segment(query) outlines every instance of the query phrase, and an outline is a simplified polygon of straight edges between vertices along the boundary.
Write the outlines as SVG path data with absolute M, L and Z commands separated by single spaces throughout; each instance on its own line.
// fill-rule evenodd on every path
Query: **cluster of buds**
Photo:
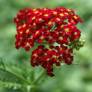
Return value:
M 36 66 L 40 65 L 44 68 L 46 69 L 47 73 L 49 76 L 53 76 L 53 65 L 60 66 L 61 63 L 63 62 L 67 64 L 71 64 L 73 60 L 73 49 L 75 48 L 79 48 L 80 44 L 79 46 L 80 41 L 79 41 L 81 34 L 80 30 L 76 27 L 77 24 L 82 21 L 78 15 L 76 15 L 74 11 L 70 9 L 67 9 L 63 7 L 57 7 L 59 8 L 51 9 L 45 8 L 39 9 L 41 8 L 36 9 L 32 9 L 28 8 L 21 10 L 19 12 L 15 18 L 14 17 L 14 21 L 16 24 L 17 29 L 16 40 L 15 44 L 17 49 L 18 49 L 21 47 L 28 51 L 32 48 L 35 47 L 35 44 L 38 44 L 36 50 L 35 48 L 32 52 L 31 59 L 31 64 L 32 66 Z

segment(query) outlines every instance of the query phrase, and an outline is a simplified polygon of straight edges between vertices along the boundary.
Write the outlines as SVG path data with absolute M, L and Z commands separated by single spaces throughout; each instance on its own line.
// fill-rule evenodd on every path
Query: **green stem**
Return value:
M 24 87 L 22 88 L 24 88 L 23 91 L 24 92 L 35 92 L 35 90 L 36 86 L 34 85 L 28 85 Z
M 44 71 L 38 76 L 39 77 L 32 82 L 33 85 L 37 83 L 41 80 L 45 73 Z
M 26 92 L 31 92 L 31 86 L 28 85 L 26 88 Z

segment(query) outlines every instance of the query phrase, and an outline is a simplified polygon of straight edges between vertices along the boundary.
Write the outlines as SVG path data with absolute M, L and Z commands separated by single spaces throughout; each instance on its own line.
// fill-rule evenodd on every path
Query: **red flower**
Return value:
M 35 43 L 39 45 L 36 49 L 32 51 L 31 61 L 31 65 L 34 66 L 36 66 L 41 65 L 45 70 L 46 68 L 47 73 L 49 76 L 53 76 L 53 65 L 60 66 L 60 63 L 65 62 L 63 63 L 70 64 L 71 64 L 73 60 L 73 48 L 75 48 L 70 45 L 72 44 L 76 44 L 80 38 L 81 33 L 79 29 L 77 29 L 76 24 L 77 24 L 82 21 L 78 15 L 76 15 L 74 11 L 70 9 L 67 9 L 63 7 L 57 7 L 59 8 L 51 9 L 46 8 L 40 9 L 41 8 L 36 9 L 32 9 L 28 8 L 26 9 L 20 10 L 16 17 L 14 19 L 15 25 L 16 23 L 17 32 L 16 36 L 16 40 L 15 44 L 17 49 L 18 49 L 21 47 L 28 51 L 33 47 Z

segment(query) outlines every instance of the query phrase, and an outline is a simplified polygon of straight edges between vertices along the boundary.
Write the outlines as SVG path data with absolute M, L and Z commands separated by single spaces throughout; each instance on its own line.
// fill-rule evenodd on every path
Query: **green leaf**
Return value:
M 22 87 L 20 84 L 16 83 L 8 82 L 4 82 L 0 81 L 0 87 L 5 88 L 7 88 L 18 89 Z
M 11 62 L 13 63 L 8 62 L 8 63 L 4 60 L 1 58 L 0 59 L 0 87 L 4 87 L 9 88 L 17 89 L 21 88 L 22 89 L 28 86 L 28 85 L 32 86 L 30 85 L 32 80 L 31 81 L 29 80 L 27 75 L 28 75 L 27 71 L 30 72 L 28 71 L 29 67 L 25 68 L 27 67 L 24 67 L 24 62 L 23 64 L 22 64 Z M 25 65 L 29 65 L 27 64 L 25 64 Z M 31 73 L 31 70 L 30 71 Z

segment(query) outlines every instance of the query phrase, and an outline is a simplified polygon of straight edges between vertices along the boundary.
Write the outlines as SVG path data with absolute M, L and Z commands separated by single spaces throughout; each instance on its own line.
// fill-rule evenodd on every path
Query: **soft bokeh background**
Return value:
M 3 58 L 4 62 L 8 62 L 6 63 L 13 62 L 19 62 L 24 61 L 29 62 L 29 53 L 26 53 L 23 49 L 17 50 L 16 51 L 14 44 L 15 40 L 14 36 L 15 37 L 16 30 L 15 26 L 13 22 L 13 19 L 17 12 L 21 9 L 26 7 L 30 7 L 34 8 L 43 7 L 53 8 L 58 6 L 62 6 L 75 9 L 76 13 L 84 20 L 84 24 L 80 24 L 77 26 L 81 29 L 82 33 L 82 39 L 85 39 L 85 43 L 84 47 L 80 49 L 81 50 L 75 52 L 74 64 L 69 66 L 65 65 L 64 65 L 59 68 L 55 68 L 54 71 L 56 76 L 52 78 L 48 77 L 45 78 L 45 82 L 44 80 L 40 85 L 40 89 L 36 92 L 92 92 L 92 0 L 0 0 L 0 58 Z M 0 87 L 0 92 L 4 92 L 4 90 L 8 90 L 8 89 Z M 19 91 L 14 91 L 9 90 L 9 92 L 21 92 Z

